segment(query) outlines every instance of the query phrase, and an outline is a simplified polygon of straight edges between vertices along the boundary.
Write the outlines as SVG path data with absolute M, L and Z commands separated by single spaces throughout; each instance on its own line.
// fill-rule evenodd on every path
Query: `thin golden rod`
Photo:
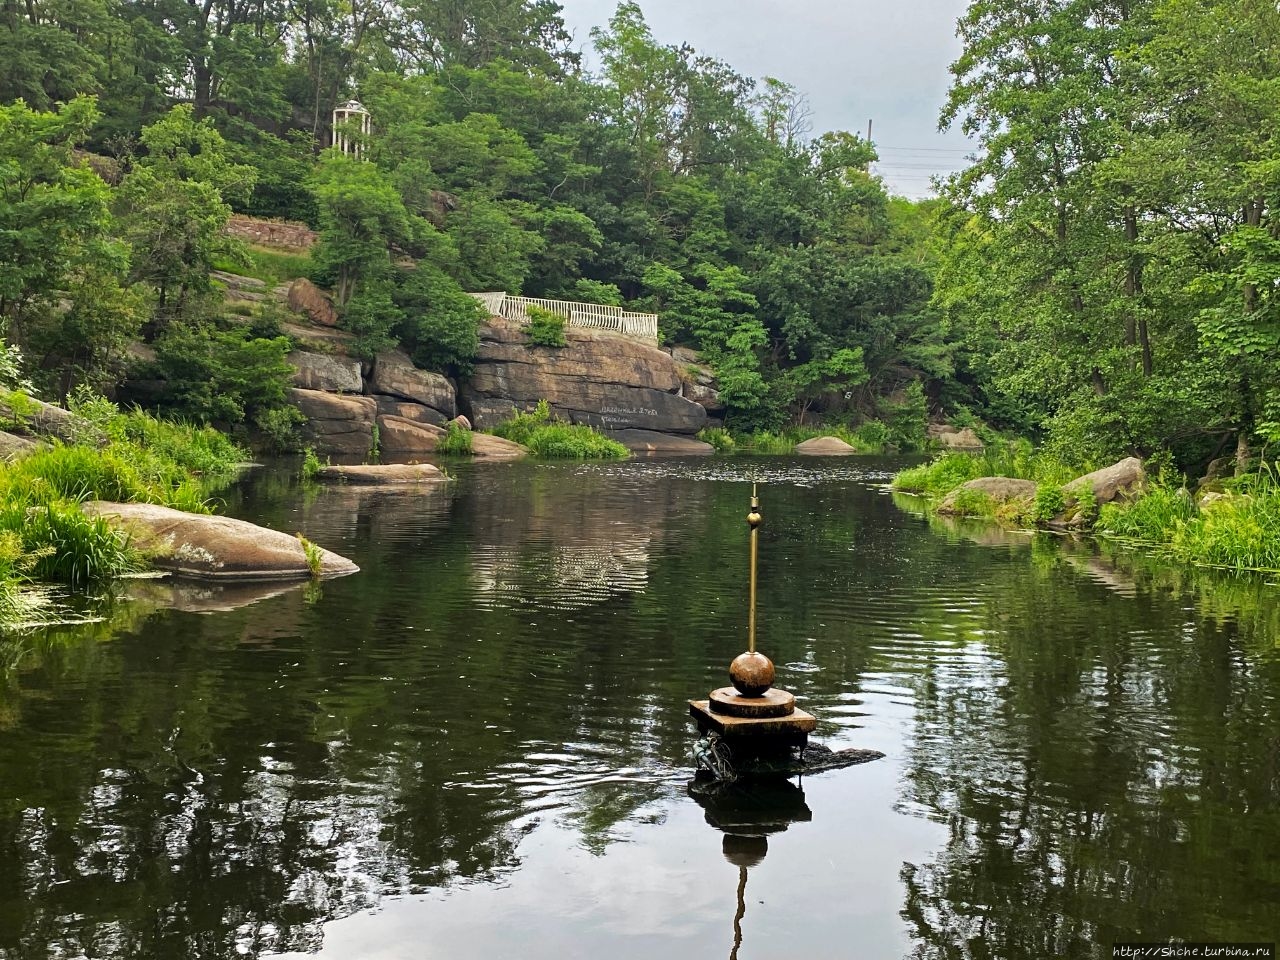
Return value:
M 749 635 L 748 652 L 755 653 L 756 617 L 757 576 L 758 528 L 762 520 L 757 493 L 756 484 L 753 484 L 750 511 L 747 520 L 751 530 L 750 535 L 749 599 Z

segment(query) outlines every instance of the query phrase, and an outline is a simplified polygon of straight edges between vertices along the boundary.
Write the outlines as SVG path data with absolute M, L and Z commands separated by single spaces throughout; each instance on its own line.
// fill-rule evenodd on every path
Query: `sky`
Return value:
M 965 0 L 638 0 L 655 39 L 661 44 L 689 43 L 699 51 L 726 61 L 738 72 L 756 78 L 772 76 L 790 83 L 808 97 L 813 113 L 813 136 L 829 130 L 848 130 L 865 135 L 869 118 L 882 161 L 872 169 L 884 178 L 892 193 L 915 198 L 931 194 L 929 176 L 962 167 L 971 145 L 959 131 L 937 132 L 938 117 L 949 85 L 949 65 L 961 52 L 954 25 L 966 6 Z M 558 0 L 577 47 L 590 51 L 590 28 L 607 24 L 617 0 Z

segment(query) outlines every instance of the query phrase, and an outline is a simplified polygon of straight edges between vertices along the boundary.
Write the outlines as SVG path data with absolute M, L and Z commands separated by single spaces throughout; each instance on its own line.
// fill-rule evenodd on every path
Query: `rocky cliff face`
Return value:
M 478 429 L 491 427 L 545 399 L 562 419 L 603 429 L 637 451 L 673 453 L 709 452 L 710 448 L 688 438 L 708 423 L 708 416 L 723 413 L 710 369 L 698 364 L 696 355 L 678 348 L 670 353 L 643 342 L 605 331 L 566 327 L 564 348 L 533 346 L 518 324 L 493 317 L 481 330 L 481 342 L 472 377 L 458 386 L 442 375 L 418 369 L 406 354 L 391 350 L 363 363 L 349 356 L 350 336 L 312 320 L 312 324 L 289 329 L 304 347 L 288 355 L 295 372 L 291 401 L 308 417 L 302 433 L 318 454 L 362 460 L 377 443 L 383 456 L 396 460 L 433 453 L 448 421 L 462 411 Z M 510 450 L 488 448 L 478 434 L 474 448 L 477 456 L 509 456 Z M 303 304 L 295 312 L 309 313 Z
M 610 332 L 565 327 L 566 347 L 533 346 L 518 324 L 493 317 L 480 331 L 481 342 L 472 377 L 460 386 L 460 406 L 477 428 L 487 428 L 545 399 L 556 414 L 571 422 L 590 425 L 607 431 L 644 430 L 676 434 L 693 434 L 707 424 L 707 407 L 684 396 L 685 370 L 671 355 L 652 345 Z

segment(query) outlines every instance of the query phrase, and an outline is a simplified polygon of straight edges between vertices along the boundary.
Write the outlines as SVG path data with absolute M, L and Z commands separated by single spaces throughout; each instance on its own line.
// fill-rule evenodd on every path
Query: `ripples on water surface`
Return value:
M 230 512 L 306 535 L 359 562 L 362 574 L 314 587 L 216 590 L 137 583 L 102 623 L 10 638 L 0 645 L 0 957 L 221 957 L 308 953 L 337 958 L 717 956 L 732 951 L 740 865 L 749 861 L 739 957 L 1107 957 L 1112 939 L 1274 940 L 1280 932 L 1280 625 L 1274 585 L 1203 577 L 1052 538 L 930 522 L 885 490 L 892 462 L 733 459 L 588 465 L 465 466 L 455 484 L 424 495 L 345 489 L 299 490 L 284 472 L 263 472 L 231 497 Z M 763 483 L 761 646 L 780 664 L 780 681 L 820 718 L 824 743 L 882 749 L 887 758 L 772 792 L 697 800 L 688 794 L 686 699 L 716 686 L 745 638 L 745 509 L 751 480 Z M 768 832 L 767 848 L 729 835 Z

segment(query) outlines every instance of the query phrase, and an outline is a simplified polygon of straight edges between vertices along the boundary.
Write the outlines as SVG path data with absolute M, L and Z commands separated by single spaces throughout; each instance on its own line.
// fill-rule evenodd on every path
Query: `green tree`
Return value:
M 412 233 L 411 221 L 400 196 L 385 174 L 374 165 L 330 151 L 322 158 L 310 182 L 319 210 L 320 238 L 312 256 L 319 269 L 332 277 L 338 306 L 346 306 L 364 280 L 387 276 L 391 265 L 390 247 L 405 243 Z
M 240 246 L 223 232 L 231 212 L 227 199 L 247 196 L 254 182 L 253 169 L 228 159 L 225 141 L 208 119 L 196 120 L 192 107 L 182 104 L 142 131 L 141 141 L 146 152 L 119 186 L 118 203 L 126 237 L 132 249 L 131 278 L 154 289 L 156 302 L 155 318 L 148 331 L 153 336 L 175 319 L 188 315 L 196 301 L 211 290 L 209 274 L 216 260 L 239 256 Z

